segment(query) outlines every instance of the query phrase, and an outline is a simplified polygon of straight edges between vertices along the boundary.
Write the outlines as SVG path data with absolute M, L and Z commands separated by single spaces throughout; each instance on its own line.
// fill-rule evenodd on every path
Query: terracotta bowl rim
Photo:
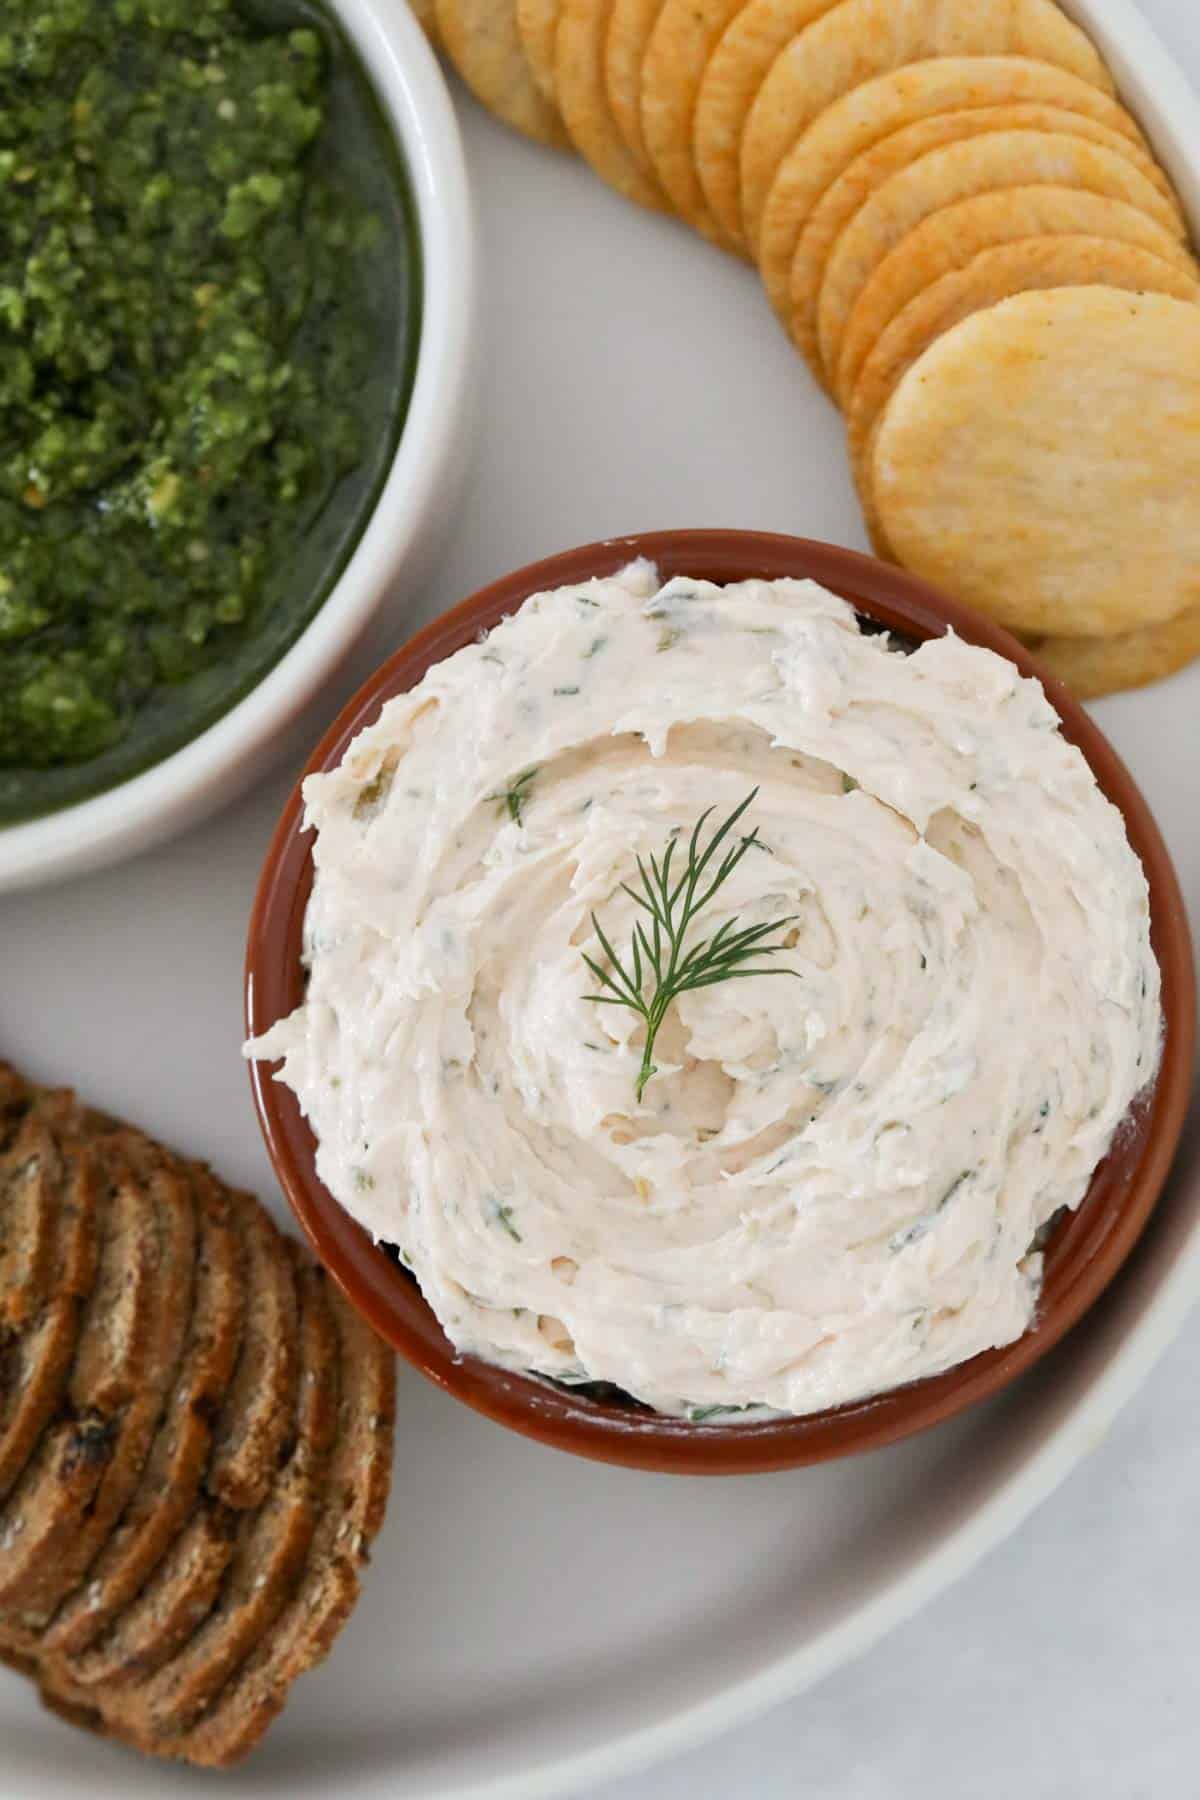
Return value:
M 1195 972 L 1187 916 L 1175 871 L 1150 809 L 1121 760 L 1076 700 L 1006 631 L 907 573 L 854 551 L 810 540 L 757 531 L 699 529 L 644 533 L 592 543 L 545 558 L 493 581 L 428 624 L 381 665 L 340 713 L 315 749 L 290 794 L 267 852 L 250 919 L 246 963 L 245 1012 L 247 1035 L 256 1035 L 297 1002 L 301 989 L 300 934 L 312 873 L 310 837 L 302 829 L 302 782 L 309 774 L 336 766 L 352 738 L 376 717 L 384 701 L 416 684 L 428 668 L 478 636 L 539 591 L 607 574 L 644 555 L 664 573 L 730 581 L 752 577 L 810 576 L 847 597 L 862 614 L 917 640 L 954 631 L 965 640 L 992 649 L 1042 681 L 1067 737 L 1081 749 L 1103 790 L 1120 810 L 1150 886 L 1153 942 L 1163 975 L 1164 1047 L 1156 1082 L 1137 1103 L 1080 1205 L 1050 1241 L 1040 1315 L 1021 1339 L 935 1376 L 838 1409 L 738 1426 L 676 1420 L 591 1398 L 454 1353 L 412 1280 L 330 1196 L 316 1176 L 314 1139 L 290 1090 L 272 1078 L 271 1065 L 248 1064 L 254 1101 L 275 1172 L 307 1239 L 351 1302 L 414 1367 L 450 1394 L 492 1419 L 540 1442 L 594 1459 L 650 1471 L 691 1474 L 768 1472 L 883 1447 L 943 1421 L 999 1391 L 1045 1355 L 1098 1299 L 1133 1250 L 1166 1180 L 1188 1109 L 1196 1030 Z

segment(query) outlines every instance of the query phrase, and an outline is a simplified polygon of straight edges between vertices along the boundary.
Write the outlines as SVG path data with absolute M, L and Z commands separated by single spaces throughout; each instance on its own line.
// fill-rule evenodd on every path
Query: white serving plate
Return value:
M 1184 1167 L 1133 1264 L 1092 1318 L 1008 1397 L 922 1438 L 862 1461 L 737 1482 L 676 1481 L 589 1466 L 510 1436 L 402 1373 L 396 1491 L 360 1608 L 327 1668 L 310 1678 L 263 1750 L 221 1788 L 233 1800 L 331 1795 L 374 1800 L 516 1800 L 572 1793 L 746 1720 L 858 1654 L 939 1592 L 1014 1528 L 1096 1445 L 1200 1294 L 1200 1131 L 1193 1132 Z M 493 574 L 574 542 L 653 526 L 723 524 L 789 530 L 863 544 L 836 418 L 778 332 L 751 273 L 602 190 L 584 169 L 515 141 L 462 103 L 483 236 L 485 391 L 473 486 L 450 552 L 419 599 L 407 593 L 326 698 L 327 717 L 388 646 Z M 240 806 L 165 850 L 65 888 L 0 901 L 0 1045 L 42 1079 L 74 1080 L 96 1103 L 126 1114 L 269 1196 L 274 1190 L 238 1056 L 241 944 L 257 868 L 287 784 L 278 776 Z M 1200 894 L 1200 663 L 1167 685 L 1106 702 L 1095 710 L 1154 803 L 1195 915 Z M 133 1761 L 41 1716 L 22 1682 L 0 1677 L 0 1792 L 31 1800 L 124 1800 L 197 1791 L 196 1776 Z M 1185 81 L 1124 0 L 1076 0 L 1069 10 L 1093 26 L 1200 220 L 1200 129 Z

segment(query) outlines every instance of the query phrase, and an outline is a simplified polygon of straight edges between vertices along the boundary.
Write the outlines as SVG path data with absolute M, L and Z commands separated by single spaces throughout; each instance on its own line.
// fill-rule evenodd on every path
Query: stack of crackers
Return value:
M 756 263 L 781 323 L 846 417 L 855 476 L 876 549 L 988 612 L 1032 643 L 1045 663 L 1086 697 L 1160 678 L 1200 652 L 1200 278 L 1176 195 L 1094 46 L 1051 0 L 419 0 L 422 22 L 484 104 L 531 138 L 577 149 L 608 183 L 642 205 L 678 215 L 715 243 Z
M 293 1681 L 325 1656 L 358 1598 L 359 1572 L 387 1506 L 394 1413 L 394 1360 L 301 1249 L 281 1235 L 259 1203 L 131 1130 L 86 1112 L 70 1093 L 38 1090 L 0 1063 L 0 1658 L 31 1676 L 54 1711 L 140 1750 L 201 1765 L 228 1766 L 250 1751 L 285 1704 Z

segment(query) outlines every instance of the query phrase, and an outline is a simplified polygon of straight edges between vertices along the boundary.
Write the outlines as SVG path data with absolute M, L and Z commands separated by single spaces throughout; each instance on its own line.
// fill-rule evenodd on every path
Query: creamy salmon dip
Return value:
M 569 1383 L 609 1381 L 662 1412 L 699 1418 L 811 1412 L 929 1376 L 1024 1333 L 1038 1308 L 1043 1227 L 1080 1198 L 1160 1056 L 1161 1008 L 1144 875 L 1121 822 L 1036 683 L 997 656 L 950 635 L 911 652 L 864 630 L 849 605 L 808 581 L 666 582 L 642 561 L 613 577 L 536 595 L 484 639 L 439 664 L 356 739 L 339 768 L 304 785 L 316 874 L 305 928 L 306 1001 L 247 1049 L 276 1060 L 317 1135 L 320 1179 L 375 1237 L 395 1245 L 458 1351 Z M 593 912 L 613 947 L 628 946 L 639 910 L 622 885 L 711 806 L 720 819 L 757 788 L 741 829 L 758 837 L 709 907 L 704 930 L 786 918 L 785 978 L 730 980 L 681 995 L 664 1020 L 642 1101 L 635 1094 L 645 1026 L 631 1010 L 597 1004 L 584 953 L 604 964 Z

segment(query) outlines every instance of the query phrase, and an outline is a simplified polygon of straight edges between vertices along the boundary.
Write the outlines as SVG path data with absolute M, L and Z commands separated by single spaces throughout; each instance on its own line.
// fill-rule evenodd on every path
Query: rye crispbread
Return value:
M 23 1326 L 0 1339 L 0 1562 L 0 1661 L 35 1678 L 47 1706 L 70 1722 L 156 1755 L 221 1767 L 247 1753 L 282 1708 L 293 1680 L 325 1655 L 358 1597 L 358 1574 L 387 1505 L 394 1412 L 394 1359 L 349 1309 L 305 1251 L 279 1233 L 259 1204 L 109 1117 L 82 1110 L 70 1094 L 39 1091 L 0 1064 L 0 1124 L 10 1151 L 23 1131 L 54 1178 L 46 1203 L 52 1227 L 37 1255 L 45 1280 Z M 30 1267 L 30 1247 L 13 1246 Z
M 234 1223 L 229 1196 L 204 1169 L 188 1167 L 198 1227 L 194 1306 L 176 1387 L 168 1402 L 138 1490 L 89 1572 L 85 1586 L 62 1606 L 43 1634 L 43 1650 L 72 1660 L 85 1653 L 140 1591 L 193 1513 L 209 1459 L 215 1418 L 230 1379 L 240 1343 L 245 1300 L 243 1243 Z

